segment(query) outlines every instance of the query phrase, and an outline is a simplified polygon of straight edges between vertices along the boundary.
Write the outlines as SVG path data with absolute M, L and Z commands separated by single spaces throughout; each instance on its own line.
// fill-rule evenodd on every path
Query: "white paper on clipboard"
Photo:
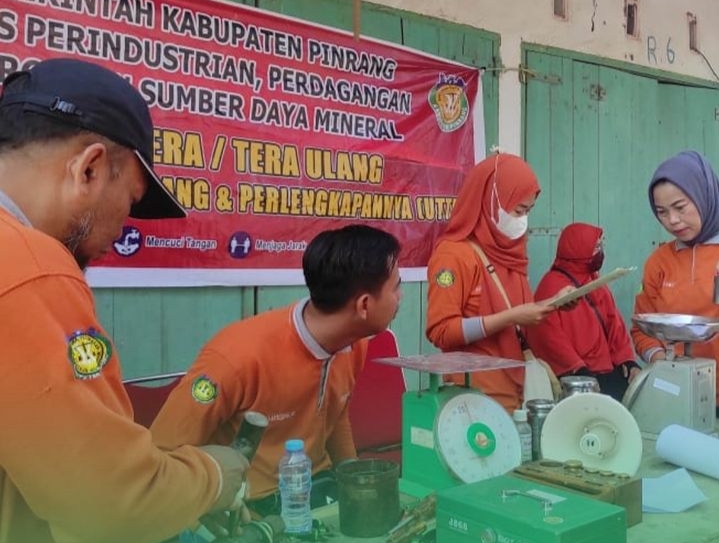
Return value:
M 549 301 L 548 304 L 556 307 L 560 307 L 566 304 L 574 301 L 582 297 L 596 289 L 608 283 L 633 271 L 636 270 L 636 267 L 631 267 L 627 268 L 617 268 L 610 272 L 566 294 Z

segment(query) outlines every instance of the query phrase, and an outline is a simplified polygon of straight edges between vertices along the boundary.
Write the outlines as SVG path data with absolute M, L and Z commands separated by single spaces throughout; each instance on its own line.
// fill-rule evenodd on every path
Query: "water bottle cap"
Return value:
M 285 450 L 289 452 L 296 452 L 304 450 L 304 443 L 302 439 L 292 439 L 286 441 L 285 446 Z
M 527 420 L 527 411 L 523 409 L 516 409 L 513 413 L 513 417 L 514 421 L 521 422 L 526 422 Z

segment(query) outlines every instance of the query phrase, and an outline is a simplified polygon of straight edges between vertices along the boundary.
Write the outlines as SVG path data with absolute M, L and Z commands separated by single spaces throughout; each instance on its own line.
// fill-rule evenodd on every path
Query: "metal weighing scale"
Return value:
M 666 360 L 659 360 L 651 364 L 638 375 L 629 386 L 622 401 L 636 419 L 643 437 L 653 439 L 669 424 L 678 424 L 705 433 L 711 433 L 715 430 L 716 386 L 716 362 L 712 359 L 691 357 L 692 343 L 710 341 L 719 331 L 719 320 L 689 315 L 660 313 L 635 314 L 631 319 L 642 332 L 665 342 Z M 679 357 L 674 349 L 677 343 L 684 343 L 684 355 Z
M 433 491 L 501 475 L 521 464 L 521 450 L 518 432 L 513 420 L 499 403 L 469 386 L 470 373 L 524 366 L 523 362 L 468 353 L 455 352 L 426 355 L 376 359 L 377 362 L 428 373 L 430 377 L 429 389 L 404 392 L 402 399 L 402 469 L 400 488 L 402 492 L 413 496 L 422 497 Z M 465 373 L 465 386 L 442 383 L 442 375 Z

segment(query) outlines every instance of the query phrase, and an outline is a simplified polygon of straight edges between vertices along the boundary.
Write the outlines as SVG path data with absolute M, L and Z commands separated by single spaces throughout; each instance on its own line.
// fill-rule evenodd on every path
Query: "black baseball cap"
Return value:
M 142 200 L 132 206 L 130 217 L 142 219 L 177 218 L 186 217 L 186 212 L 164 185 L 153 169 L 153 125 L 147 105 L 137 90 L 125 79 L 113 71 L 92 63 L 75 59 L 49 59 L 38 63 L 29 70 L 11 73 L 3 82 L 3 91 L 0 97 L 0 107 L 22 103 L 24 111 L 51 117 L 57 120 L 101 135 L 134 151 L 146 172 L 148 180 L 148 188 Z

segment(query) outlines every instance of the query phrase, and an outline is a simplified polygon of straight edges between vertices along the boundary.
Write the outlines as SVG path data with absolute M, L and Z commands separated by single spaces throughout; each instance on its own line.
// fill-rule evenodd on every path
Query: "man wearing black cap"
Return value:
M 42 61 L 29 71 L 13 73 L 4 81 L 0 101 L 0 384 L 0 543 L 91 542 L 150 542 L 163 540 L 194 524 L 205 512 L 230 508 L 243 482 L 248 461 L 230 447 L 182 447 L 166 453 L 152 445 L 149 431 L 133 422 L 131 407 L 121 382 L 119 362 L 114 346 L 96 319 L 92 294 L 81 271 L 92 260 L 104 254 L 119 235 L 127 216 L 145 219 L 183 217 L 185 213 L 152 170 L 152 124 L 148 109 L 138 92 L 119 75 L 91 63 L 67 59 Z

